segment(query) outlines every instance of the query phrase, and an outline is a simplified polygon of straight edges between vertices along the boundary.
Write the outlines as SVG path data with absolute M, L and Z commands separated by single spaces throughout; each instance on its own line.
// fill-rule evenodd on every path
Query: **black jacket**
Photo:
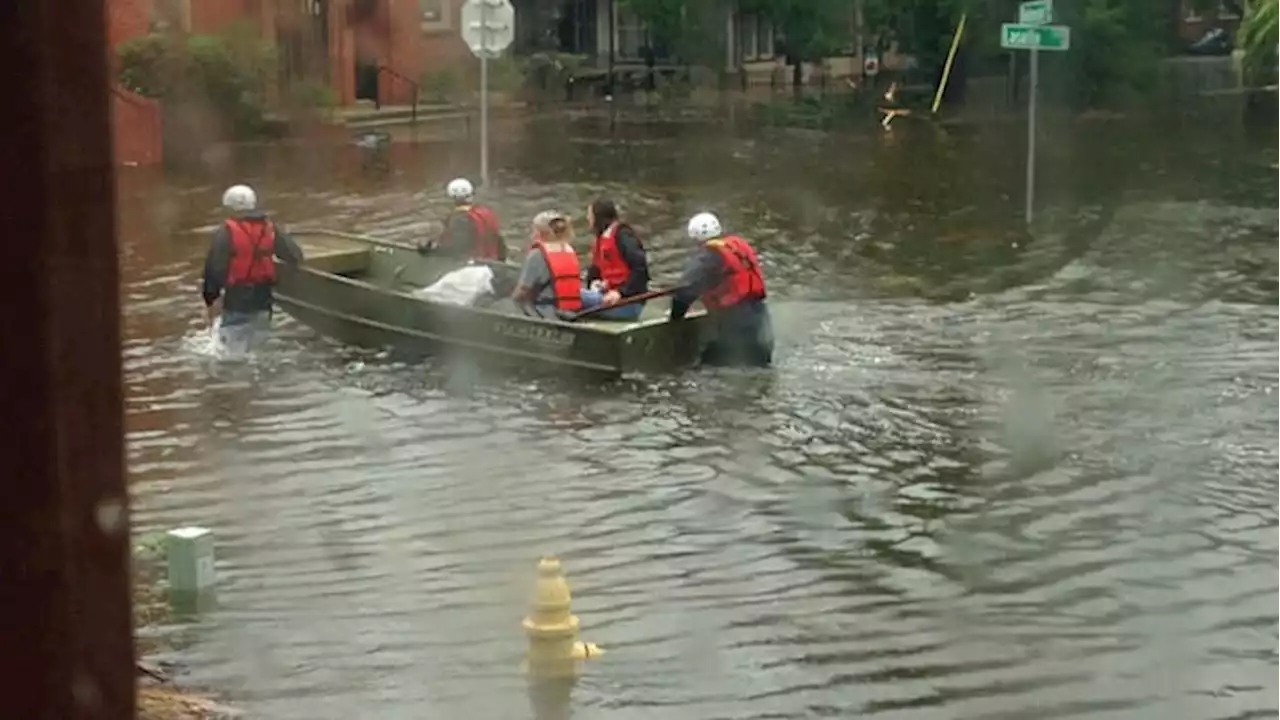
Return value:
M 713 313 L 709 320 L 716 325 L 715 341 L 702 351 L 703 364 L 727 365 L 766 366 L 771 365 L 774 345 L 772 324 L 766 301 L 762 298 L 746 300 Z M 717 287 L 725 278 L 726 269 L 721 253 L 704 246 L 690 258 L 681 276 L 678 289 L 672 296 L 670 319 L 677 320 L 684 318 L 691 305 L 701 296 Z
M 683 318 L 692 304 L 701 296 L 714 289 L 724 280 L 726 271 L 721 253 L 703 246 L 687 262 L 681 276 L 677 291 L 672 295 L 671 318 L 677 320 Z
M 435 244 L 435 250 L 442 255 L 450 257 L 468 257 L 473 253 L 479 239 L 479 228 L 468 213 L 460 208 L 455 208 L 444 221 L 444 228 Z M 498 239 L 498 260 L 505 261 L 509 255 L 505 241 L 499 232 Z
M 207 306 L 222 298 L 224 311 L 249 313 L 267 311 L 272 307 L 273 297 L 271 284 L 247 286 L 227 287 L 226 283 L 231 257 L 231 244 L 230 231 L 224 221 L 215 232 L 204 264 L 202 295 Z M 280 226 L 273 223 L 275 234 L 274 251 L 276 256 L 285 263 L 300 264 L 304 258 L 301 248 Z M 265 213 L 252 212 L 237 215 L 235 219 L 263 220 L 271 222 Z
M 624 298 L 648 292 L 650 279 L 646 253 L 638 237 L 630 227 L 624 224 L 618 227 L 615 237 L 615 243 L 620 254 L 631 271 L 624 288 L 615 288 Z M 593 263 L 587 270 L 586 281 L 588 285 L 601 277 L 601 270 Z

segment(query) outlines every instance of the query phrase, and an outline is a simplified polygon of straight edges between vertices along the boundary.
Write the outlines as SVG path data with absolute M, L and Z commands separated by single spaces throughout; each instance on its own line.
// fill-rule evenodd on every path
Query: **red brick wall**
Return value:
M 469 49 L 461 38 L 460 31 L 460 14 L 463 0 L 453 0 L 450 10 L 451 20 L 447 30 L 429 32 L 422 36 L 423 51 L 421 55 L 424 65 L 423 69 L 436 69 L 446 66 L 455 66 L 461 70 L 468 71 L 470 61 L 474 59 Z
M 144 166 L 160 164 L 162 160 L 162 143 L 161 110 L 158 103 L 117 86 L 112 95 L 112 117 L 114 141 L 115 164 Z
M 386 51 L 383 62 L 387 67 L 414 83 L 420 83 L 423 69 L 423 47 L 419 4 L 414 2 L 387 3 L 389 19 L 386 29 Z M 391 76 L 388 72 L 380 76 L 379 95 L 382 103 L 406 105 L 412 103 L 412 86 L 402 78 Z
M 116 46 L 123 42 L 148 32 L 154 0 L 106 0 L 108 19 L 108 47 L 114 53 Z
M 115 164 L 155 165 L 161 163 L 162 155 L 160 125 L 161 113 L 159 105 L 154 101 L 135 94 L 116 85 L 113 77 L 112 112 Z M 149 32 L 154 0 L 106 0 L 107 20 L 107 46 L 113 60 L 113 73 L 116 68 L 114 60 L 117 45 Z
M 189 32 L 197 34 L 215 34 L 226 25 L 237 20 L 250 20 L 261 23 L 257 7 L 249 7 L 256 4 L 245 0 L 189 0 L 190 16 Z
M 423 31 L 419 3 L 405 0 L 380 0 L 376 17 L 354 29 L 355 40 L 359 52 L 377 58 L 379 63 L 415 83 L 421 82 L 424 71 L 447 65 L 461 65 L 460 69 L 466 72 L 472 55 L 458 33 L 460 10 L 464 0 L 450 0 L 450 21 L 445 29 Z M 407 104 L 411 101 L 413 85 L 384 71 L 379 78 L 379 100 L 385 104 Z
M 331 3 L 329 13 L 329 37 L 330 85 L 337 92 L 339 105 L 349 105 L 355 102 L 355 64 L 356 48 L 355 34 L 347 21 L 347 11 L 337 3 Z

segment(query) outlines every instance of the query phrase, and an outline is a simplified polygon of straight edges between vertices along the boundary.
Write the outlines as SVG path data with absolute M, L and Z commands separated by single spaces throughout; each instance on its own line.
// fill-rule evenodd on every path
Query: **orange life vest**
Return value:
M 551 249 L 545 243 L 538 241 L 533 244 L 542 252 L 549 271 L 557 309 L 564 311 L 574 312 L 582 309 L 580 267 L 577 253 L 573 250 Z
M 248 286 L 274 283 L 276 279 L 276 272 L 274 260 L 275 242 L 275 232 L 273 223 L 265 219 L 228 219 L 226 225 L 230 239 L 230 259 L 225 283 L 227 287 Z
M 476 230 L 475 244 L 471 250 L 471 256 L 476 259 L 493 260 L 498 260 L 502 258 L 501 247 L 500 223 L 495 213 L 487 207 L 480 205 L 464 205 L 458 207 L 454 212 L 463 212 L 470 218 Z M 450 240 L 447 222 L 445 232 L 445 241 Z
M 729 307 L 748 300 L 764 299 L 766 295 L 765 283 L 760 269 L 757 255 L 752 247 L 744 240 L 737 236 L 728 236 L 705 243 L 707 247 L 719 253 L 724 265 L 725 275 L 720 284 L 701 297 L 703 303 L 710 311 Z
M 614 222 L 606 229 L 604 233 L 598 236 L 592 248 L 592 263 L 599 270 L 601 279 L 606 283 L 607 289 L 618 290 L 625 286 L 631 274 L 631 268 L 624 259 L 617 245 L 617 233 L 620 227 L 619 223 Z

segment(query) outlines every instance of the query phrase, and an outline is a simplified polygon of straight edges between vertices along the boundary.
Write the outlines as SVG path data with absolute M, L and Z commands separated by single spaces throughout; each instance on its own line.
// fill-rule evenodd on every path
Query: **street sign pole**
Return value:
M 489 61 L 498 56 L 511 45 L 514 38 L 515 15 L 510 0 L 466 0 L 461 9 L 462 38 L 480 62 L 480 184 L 487 186 L 489 182 Z
M 1032 224 L 1034 207 L 1036 144 L 1036 124 L 1039 64 L 1039 50 L 1032 48 L 1030 52 L 1029 82 L 1027 154 L 1026 166 L 1025 221 L 1028 226 Z
M 1053 14 L 1052 0 L 1029 0 L 1019 4 L 1018 24 L 1004 23 L 1001 29 L 1001 46 L 1006 49 L 1018 50 L 1025 49 L 1030 53 L 1027 136 L 1027 145 L 1024 218 L 1027 225 L 1032 225 L 1034 215 L 1038 86 L 1039 82 L 1039 54 L 1041 49 L 1059 51 L 1067 51 L 1070 45 L 1070 32 L 1068 27 L 1050 25 Z
M 483 187 L 489 187 L 489 142 L 488 113 L 489 109 L 488 78 L 488 52 L 480 54 L 480 149 L 481 183 Z M 481 13 L 482 35 L 486 40 L 489 33 L 489 5 L 486 1 L 481 7 Z

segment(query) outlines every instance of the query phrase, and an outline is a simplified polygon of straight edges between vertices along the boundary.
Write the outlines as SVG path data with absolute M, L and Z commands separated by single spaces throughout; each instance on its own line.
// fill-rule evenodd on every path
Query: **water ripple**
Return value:
M 517 672 L 533 562 L 541 552 L 561 553 L 567 563 L 585 636 L 611 651 L 576 688 L 574 717 L 804 718 L 1274 717 L 1276 705 L 1276 316 L 1260 284 L 1230 275 L 1254 260 L 1250 234 L 1275 231 L 1275 213 L 1165 204 L 1127 209 L 1084 254 L 1042 244 L 1035 259 L 1071 257 L 1021 284 L 944 304 L 840 290 L 807 294 L 802 287 L 832 276 L 789 213 L 820 221 L 843 214 L 818 198 L 770 199 L 724 191 L 743 200 L 727 217 L 756 230 L 780 289 L 774 305 L 781 342 L 776 373 L 704 372 L 587 388 L 536 376 L 486 379 L 459 389 L 444 368 L 401 364 L 384 354 L 341 348 L 286 320 L 264 356 L 242 366 L 222 366 L 201 351 L 193 255 L 176 261 L 141 243 L 125 255 L 129 456 L 140 533 L 195 522 L 216 530 L 220 609 L 194 628 L 185 655 L 196 682 L 224 689 L 263 718 L 528 716 L 528 700 Z M 430 230 L 443 200 L 400 184 L 355 196 L 336 191 L 281 193 L 283 214 L 408 241 Z M 601 187 L 644 211 L 659 276 L 671 277 L 684 254 L 676 231 L 689 203 L 641 185 Z M 516 219 L 552 203 L 576 212 L 600 187 L 526 183 L 511 175 L 494 204 Z M 884 237 L 887 212 L 862 209 L 857 252 L 911 235 L 901 227 Z M 1145 253 L 1176 234 L 1182 244 L 1154 255 L 1160 272 L 1144 274 Z

